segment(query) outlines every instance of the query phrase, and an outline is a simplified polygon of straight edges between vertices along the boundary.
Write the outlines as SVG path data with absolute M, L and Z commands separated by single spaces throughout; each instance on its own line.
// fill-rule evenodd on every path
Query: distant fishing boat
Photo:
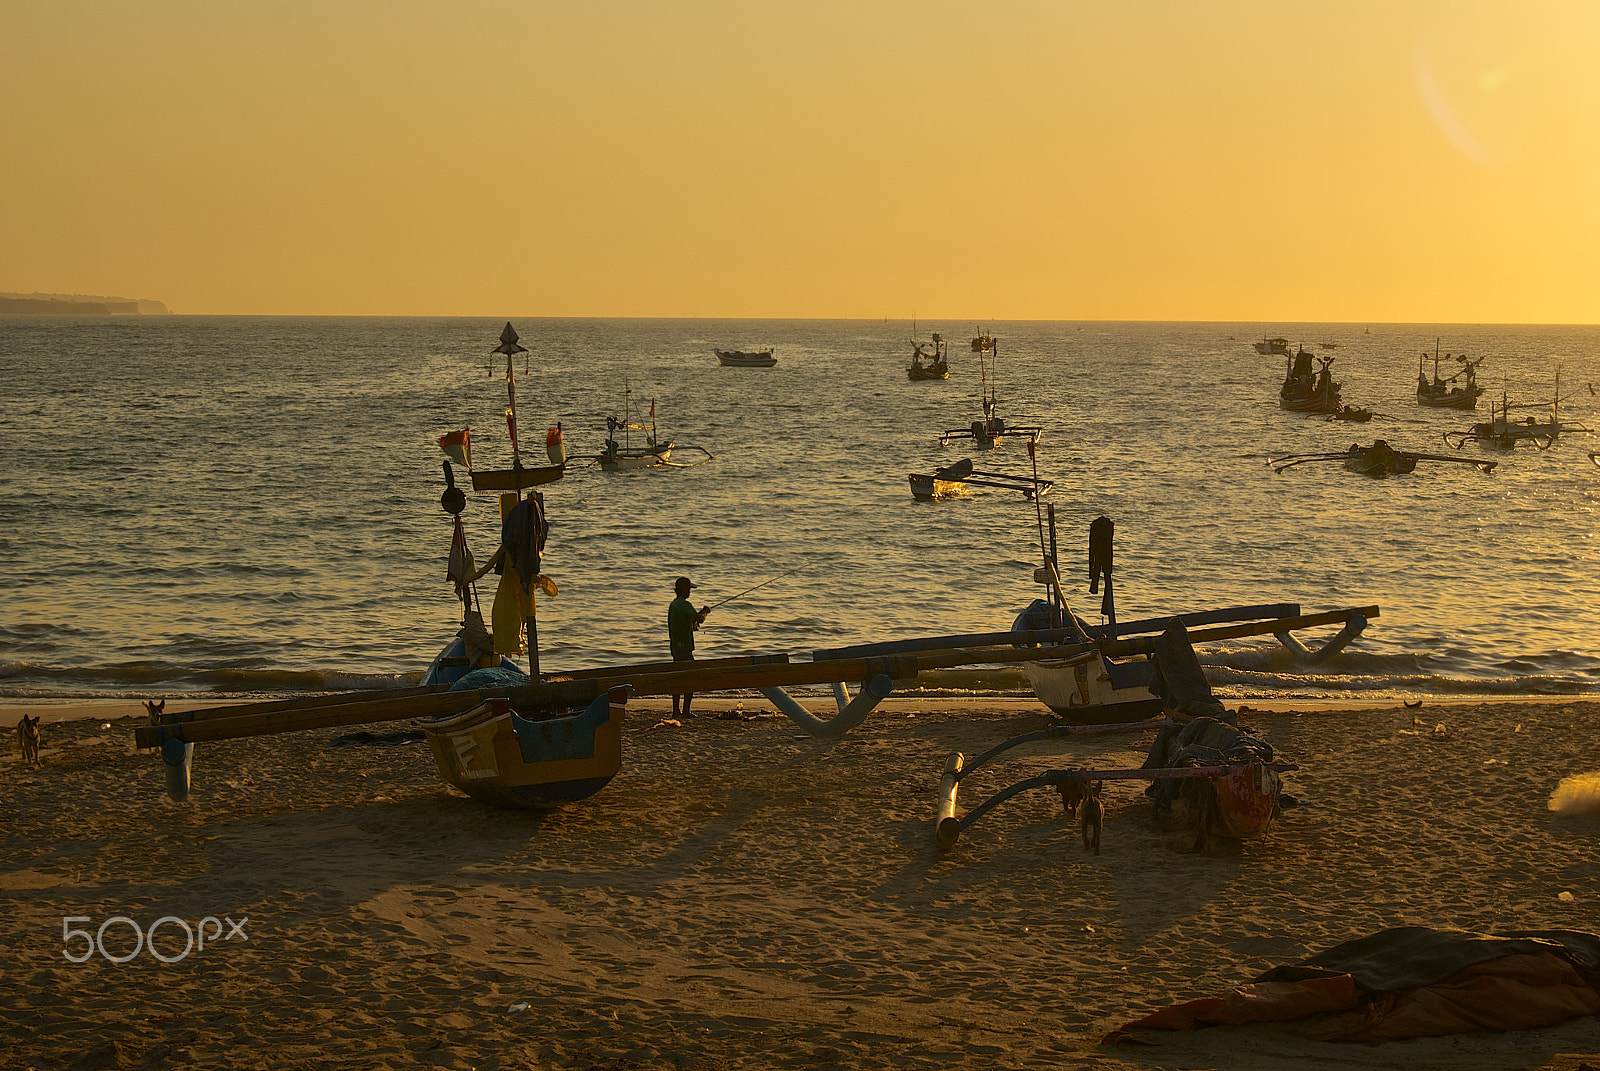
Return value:
M 1539 449 L 1549 449 L 1564 431 L 1588 433 L 1592 430 L 1580 422 L 1564 421 L 1561 416 L 1560 371 L 1558 367 L 1555 379 L 1555 391 L 1550 404 L 1550 420 L 1542 421 L 1530 416 L 1518 421 L 1509 418 L 1509 409 L 1515 406 L 1508 401 L 1508 389 L 1503 386 L 1501 402 L 1498 411 L 1491 401 L 1490 420 L 1473 423 L 1465 432 L 1448 432 L 1442 437 L 1453 449 L 1460 449 L 1468 442 L 1509 450 L 1525 442 Z M 1520 403 L 1523 408 L 1544 408 L 1543 403 Z
M 953 441 L 966 439 L 979 449 L 991 449 L 1000 445 L 1007 436 L 1020 437 L 1035 442 L 1043 432 L 1040 425 L 1020 425 L 1008 427 L 998 415 L 994 370 L 997 364 L 999 340 L 982 332 L 972 340 L 972 350 L 979 355 L 980 360 L 982 420 L 973 421 L 968 428 L 946 430 L 941 436 L 941 445 L 948 445 Z
M 713 350 L 721 366 L 736 367 L 772 367 L 778 362 L 771 349 L 761 351 L 735 351 Z
M 1318 356 L 1304 350 L 1302 345 L 1289 359 L 1285 379 L 1280 389 L 1280 407 L 1291 411 L 1331 414 L 1341 413 L 1343 406 L 1340 394 L 1342 385 L 1332 379 L 1330 368 L 1335 358 Z M 1313 359 L 1321 366 L 1315 373 L 1312 369 Z
M 913 341 L 914 352 L 912 363 L 907 370 L 908 377 L 914 381 L 945 380 L 949 378 L 946 343 L 938 332 L 931 335 L 931 352 L 925 348 L 925 344 Z
M 1387 440 L 1378 439 L 1369 447 L 1354 442 L 1346 451 L 1311 453 L 1285 456 L 1268 461 L 1275 473 L 1309 462 L 1341 461 L 1348 470 L 1375 478 L 1412 473 L 1420 461 L 1472 464 L 1483 472 L 1491 472 L 1496 466 L 1496 462 L 1394 449 Z
M 1475 371 L 1483 360 L 1470 361 L 1465 354 L 1455 356 L 1454 360 L 1464 366 L 1447 380 L 1439 375 L 1439 340 L 1436 339 L 1436 349 L 1433 357 L 1433 374 L 1431 382 L 1422 366 L 1429 356 L 1425 354 L 1420 355 L 1416 394 L 1418 404 L 1426 407 L 1464 409 L 1477 408 L 1477 400 L 1484 391 L 1475 381 Z M 1455 380 L 1463 378 L 1465 383 L 1455 386 Z M 1446 354 L 1444 359 L 1450 359 L 1452 355 Z
M 1257 353 L 1263 355 L 1290 355 L 1288 340 L 1283 338 L 1266 338 L 1252 344 Z
M 677 444 L 673 440 L 660 438 L 657 430 L 655 398 L 650 401 L 648 423 L 633 423 L 631 416 L 631 388 L 625 381 L 624 394 L 624 412 L 622 417 L 606 416 L 606 438 L 603 448 L 592 460 L 605 472 L 627 472 L 667 466 L 678 468 L 692 467 L 712 459 L 714 455 L 702 447 L 691 444 Z M 671 453 L 676 448 L 698 451 L 704 457 L 689 464 L 671 461 Z M 643 442 L 635 445 L 631 439 L 633 430 L 642 432 Z

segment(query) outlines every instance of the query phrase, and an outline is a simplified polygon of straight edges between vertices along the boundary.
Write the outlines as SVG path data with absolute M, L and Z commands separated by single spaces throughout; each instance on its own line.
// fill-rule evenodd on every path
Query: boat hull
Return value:
M 494 805 L 519 808 L 549 808 L 586 799 L 602 789 L 621 769 L 621 734 L 629 689 L 619 687 L 599 696 L 578 714 L 558 717 L 523 717 L 513 710 L 509 699 L 491 699 L 463 713 L 423 723 L 428 742 L 441 778 L 474 799 Z
M 600 455 L 599 464 L 602 470 L 610 472 L 623 471 L 633 471 L 666 464 L 671 456 L 672 444 L 668 442 L 653 450 L 634 450 L 624 449 L 614 453 L 606 452 Z
M 947 367 L 933 366 L 913 367 L 907 369 L 908 378 L 913 381 L 923 381 L 946 380 L 950 377 Z
M 956 480 L 941 480 L 926 474 L 909 474 L 909 482 L 911 491 L 915 499 L 927 501 L 943 498 L 957 497 L 969 493 L 969 489 L 964 481 Z
M 1334 414 L 1340 411 L 1343 407 L 1339 392 L 1318 391 L 1310 394 L 1298 394 L 1280 395 L 1280 405 L 1283 409 L 1296 412 Z
M 1446 395 L 1424 394 L 1420 392 L 1416 395 L 1418 404 L 1425 407 L 1471 410 L 1476 409 L 1482 391 L 1457 391 Z
M 1116 662 L 1092 650 L 1071 658 L 1024 662 L 1023 667 L 1038 699 L 1071 724 L 1101 724 L 1139 720 L 1161 713 L 1164 702 L 1149 690 L 1151 665 L 1147 662 Z
M 714 351 L 721 366 L 734 367 L 773 367 L 777 362 L 777 358 L 768 351 L 754 353 L 735 351 L 719 351 Z

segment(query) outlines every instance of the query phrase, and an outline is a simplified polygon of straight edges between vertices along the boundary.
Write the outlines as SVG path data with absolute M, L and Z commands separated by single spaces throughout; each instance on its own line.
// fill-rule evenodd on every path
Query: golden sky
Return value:
M 1103 319 L 1400 322 L 1600 322 L 1600 5 L 1591 0 L 1130 0 L 1126 2 L 878 0 L 0 0 L 0 289 L 152 297 L 183 313 Z

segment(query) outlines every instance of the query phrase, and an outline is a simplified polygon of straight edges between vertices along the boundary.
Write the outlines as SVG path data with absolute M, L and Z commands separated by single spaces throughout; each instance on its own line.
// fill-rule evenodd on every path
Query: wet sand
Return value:
M 1474 929 L 1600 928 L 1600 815 L 1555 816 L 1547 802 L 1561 778 L 1599 769 L 1600 703 L 1565 701 L 1327 707 L 1302 701 L 1253 703 L 1241 719 L 1299 767 L 1284 788 L 1300 799 L 1262 839 L 1186 853 L 1187 834 L 1154 825 L 1140 782 L 1108 782 L 1104 853 L 1087 855 L 1053 791 L 1027 792 L 995 810 L 944 853 L 932 841 L 935 792 L 948 752 L 974 753 L 1047 722 L 1035 701 L 896 699 L 839 743 L 816 742 L 758 701 L 699 701 L 708 717 L 662 726 L 662 702 L 632 704 L 622 773 L 593 800 L 546 814 L 489 810 L 443 785 L 423 744 L 329 747 L 341 729 L 198 745 L 192 799 L 168 801 L 156 757 L 133 749 L 134 719 L 100 707 L 45 726 L 43 768 L 25 769 L 9 731 L 0 799 L 0 901 L 5 911 L 0 1028 L 6 1067 L 537 1068 L 935 1067 L 1569 1069 L 1600 1062 L 1600 1022 L 1591 1017 L 1544 1030 L 1349 1046 L 1305 1040 L 1293 1025 L 1216 1028 L 1103 1047 L 1105 1033 L 1156 1008 L 1243 983 L 1264 969 L 1391 925 L 1416 924 Z M 1151 735 L 1030 744 L 963 787 L 962 810 L 1000 787 L 1048 768 L 1139 766 Z M 63 936 L 63 924 L 93 931 L 109 918 L 219 920 L 204 949 L 185 954 L 182 927 L 164 922 L 156 946 L 117 966 Z M 132 928 L 117 921 L 101 939 L 113 957 L 134 949 Z

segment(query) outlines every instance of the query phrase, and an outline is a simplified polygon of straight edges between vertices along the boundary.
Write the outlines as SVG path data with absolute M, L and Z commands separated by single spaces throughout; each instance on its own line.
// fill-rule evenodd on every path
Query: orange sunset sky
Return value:
M 176 313 L 1093 319 L 1600 323 L 1600 5 L 1590 0 L 1505 2 L 1374 0 L 1132 0 L 1126 3 L 893 0 L 546 2 L 491 0 L 0 0 L 0 291 L 104 294 L 164 300 Z

